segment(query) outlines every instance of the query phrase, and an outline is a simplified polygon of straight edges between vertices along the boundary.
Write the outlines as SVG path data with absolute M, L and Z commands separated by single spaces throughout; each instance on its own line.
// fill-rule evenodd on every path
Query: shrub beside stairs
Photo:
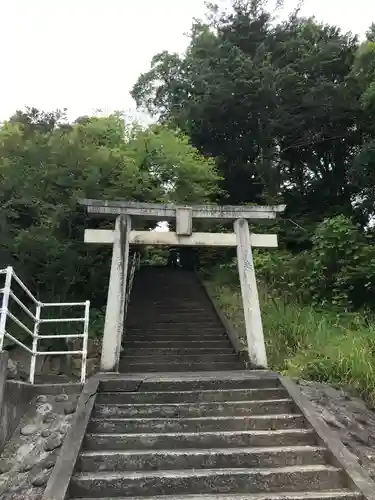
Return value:
M 291 381 L 267 370 L 246 370 L 231 344 L 210 300 L 193 274 L 161 269 L 144 269 L 137 276 L 129 313 L 123 354 L 118 374 L 98 374 L 88 381 L 80 397 L 75 422 L 68 434 L 42 500 L 125 499 L 198 500 L 221 499 L 285 500 L 322 499 L 336 500 L 375 499 L 375 485 L 346 448 L 332 434 L 326 423 L 317 417 L 310 404 Z

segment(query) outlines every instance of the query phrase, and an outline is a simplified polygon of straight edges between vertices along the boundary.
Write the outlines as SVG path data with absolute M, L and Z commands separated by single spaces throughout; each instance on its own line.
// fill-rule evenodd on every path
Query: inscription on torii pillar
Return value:
M 244 313 L 248 349 L 250 361 L 254 366 L 267 368 L 267 360 L 256 279 L 252 253 L 252 247 L 263 247 L 274 248 L 278 246 L 276 234 L 258 234 L 250 233 L 248 221 L 260 223 L 275 219 L 277 215 L 285 210 L 285 205 L 273 206 L 226 206 L 208 205 L 182 206 L 120 201 L 81 200 L 81 204 L 86 207 L 88 214 L 116 220 L 114 230 L 85 230 L 85 243 L 109 244 L 113 246 L 112 259 L 102 347 L 101 371 L 117 371 L 118 367 L 123 331 L 125 295 L 128 265 L 129 245 L 206 246 L 235 246 L 237 250 L 238 266 Z M 137 231 L 131 230 L 131 223 L 133 219 L 176 220 L 176 232 Z M 204 220 L 234 221 L 234 233 L 205 233 L 193 232 L 193 218 Z

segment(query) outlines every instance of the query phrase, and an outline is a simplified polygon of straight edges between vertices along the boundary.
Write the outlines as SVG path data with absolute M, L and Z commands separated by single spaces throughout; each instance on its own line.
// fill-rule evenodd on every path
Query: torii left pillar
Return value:
M 101 363 L 100 369 L 104 372 L 113 372 L 118 371 L 124 323 L 124 311 L 125 303 L 129 253 L 129 238 L 131 227 L 131 221 L 130 216 L 118 216 L 116 219 L 111 266 L 108 293 L 102 348 Z

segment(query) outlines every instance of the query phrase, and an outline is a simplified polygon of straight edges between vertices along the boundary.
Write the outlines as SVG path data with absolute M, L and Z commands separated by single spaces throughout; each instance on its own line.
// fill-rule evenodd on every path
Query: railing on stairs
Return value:
M 135 272 L 138 269 L 140 265 L 140 253 L 136 252 L 135 252 L 132 257 L 129 263 L 128 276 L 128 280 L 125 299 L 124 312 L 124 318 L 128 317 L 127 316 L 127 312 L 134 280 Z
M 87 349 L 90 301 L 81 302 L 59 303 L 45 303 L 37 300 L 36 298 L 16 274 L 11 266 L 4 269 L 0 269 L 0 277 L 5 274 L 5 283 L 3 288 L 0 288 L 0 295 L 2 295 L 2 300 L 0 312 L 0 352 L 4 347 L 4 340 L 8 339 L 25 350 L 31 355 L 30 364 L 29 382 L 33 385 L 35 378 L 35 372 L 37 356 L 46 355 L 81 355 L 81 383 L 85 383 L 86 373 Z M 78 338 L 82 339 L 82 350 L 48 351 L 38 350 L 39 341 L 43 339 L 76 339 Z M 69 323 L 71 322 L 83 323 L 83 332 L 78 334 L 64 334 L 42 335 L 39 332 L 41 324 L 48 323 Z M 73 308 L 71 307 L 84 308 L 84 315 L 80 317 L 48 318 L 42 318 L 42 311 L 46 308 L 54 308 L 52 307 Z M 11 334 L 7 328 L 7 321 L 10 320 L 28 334 L 32 339 L 32 343 L 31 348 L 26 345 Z M 10 311 L 10 307 L 11 301 L 14 301 L 33 322 L 33 329 L 29 328 L 18 318 Z M 17 284 L 35 307 L 35 313 L 33 313 L 15 293 L 11 287 Z

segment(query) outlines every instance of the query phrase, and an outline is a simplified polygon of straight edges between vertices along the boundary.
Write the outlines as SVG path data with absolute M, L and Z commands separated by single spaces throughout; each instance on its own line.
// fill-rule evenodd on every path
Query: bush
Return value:
M 267 353 L 270 368 L 294 377 L 338 384 L 352 388 L 375 404 L 375 322 L 372 317 L 358 312 L 338 312 L 330 307 L 321 308 L 279 296 L 262 284 L 259 291 Z M 207 280 L 207 285 L 212 295 L 217 300 L 222 311 L 228 318 L 246 346 L 243 310 L 240 287 L 235 273 L 226 266 L 224 270 L 219 268 Z
M 312 300 L 316 304 L 330 303 L 346 310 L 364 307 L 375 309 L 375 246 L 371 244 L 366 234 L 347 217 L 341 215 L 336 217 L 324 220 L 317 228 L 313 238 L 313 247 L 311 251 L 304 253 L 305 266 L 306 270 L 301 276 L 301 281 L 304 288 L 309 291 Z

